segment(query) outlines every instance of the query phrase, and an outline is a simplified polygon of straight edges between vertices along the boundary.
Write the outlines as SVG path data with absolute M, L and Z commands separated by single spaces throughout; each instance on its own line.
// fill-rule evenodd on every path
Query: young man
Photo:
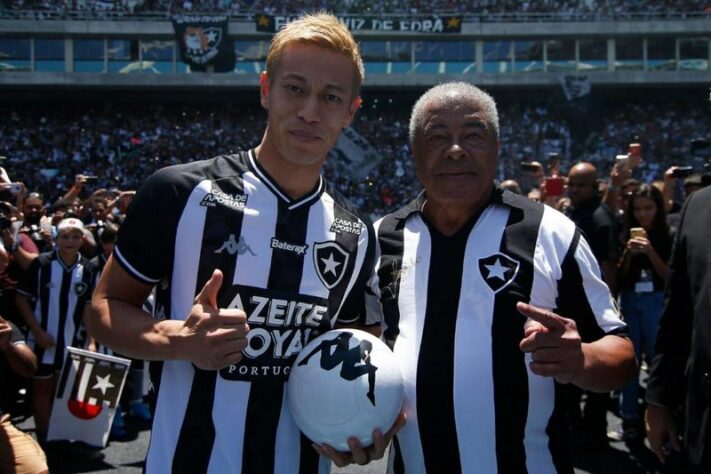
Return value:
M 384 336 L 401 363 L 405 385 L 405 411 L 409 422 L 398 435 L 394 459 L 395 472 L 573 473 L 572 461 L 566 451 L 567 434 L 557 394 L 561 384 L 571 383 L 588 390 L 607 391 L 623 385 L 633 373 L 634 355 L 630 341 L 619 335 L 625 329 L 588 245 L 570 220 L 552 208 L 495 187 L 499 145 L 498 113 L 492 97 L 467 83 L 446 83 L 428 90 L 414 106 L 410 123 L 410 137 L 416 172 L 425 190 L 413 203 L 375 223 L 380 253 L 374 292 L 380 295 L 380 305 L 367 305 L 382 312 Z
M 94 276 L 88 261 L 79 252 L 84 239 L 84 226 L 78 218 L 66 218 L 59 223 L 55 250 L 38 256 L 30 265 L 17 290 L 17 306 L 30 331 L 29 340 L 38 359 L 39 367 L 33 382 L 33 413 L 40 441 L 45 438 L 58 374 L 64 364 L 66 346 L 81 347 L 86 343 L 83 328 L 83 313 L 94 287 Z
M 352 36 L 332 14 L 308 15 L 282 29 L 274 36 L 260 83 L 261 103 L 268 113 L 268 124 L 261 143 L 250 151 L 161 170 L 148 179 L 137 194 L 119 234 L 113 256 L 107 262 L 94 297 L 87 325 L 98 341 L 132 357 L 163 361 L 151 442 L 146 463 L 146 472 L 316 472 L 319 464 L 318 454 L 300 434 L 285 405 L 285 380 L 293 360 L 306 342 L 337 324 L 357 324 L 362 321 L 364 285 L 373 266 L 373 235 L 371 226 L 320 177 L 320 168 L 343 128 L 349 125 L 360 103 L 358 93 L 363 76 L 362 60 Z M 350 459 L 360 463 L 382 456 L 389 437 L 379 433 L 370 452 L 355 444 Z M 156 312 L 166 317 L 157 321 L 141 310 L 141 304 L 157 283 Z M 327 472 L 331 464 L 324 458 L 320 468 Z

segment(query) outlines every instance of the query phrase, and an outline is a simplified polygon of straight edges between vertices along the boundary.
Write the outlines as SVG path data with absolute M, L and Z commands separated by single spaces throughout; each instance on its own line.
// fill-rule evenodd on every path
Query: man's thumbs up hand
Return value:
M 242 310 L 234 309 L 222 309 L 217 307 L 217 296 L 223 281 L 223 276 L 220 270 L 216 269 L 195 298 L 195 302 L 177 337 L 178 358 L 189 360 L 199 368 L 209 370 L 217 370 L 239 362 L 242 356 L 241 352 L 247 345 L 246 336 L 249 330 L 246 320 L 246 315 Z

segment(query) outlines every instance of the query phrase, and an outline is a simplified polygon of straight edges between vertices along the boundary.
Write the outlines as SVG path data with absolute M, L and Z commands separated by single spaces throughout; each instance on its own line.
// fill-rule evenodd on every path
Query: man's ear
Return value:
M 343 128 L 348 127 L 351 123 L 357 111 L 362 105 L 362 98 L 358 95 L 351 103 L 349 113 L 343 126 Z
M 266 70 L 260 74 L 260 102 L 262 106 L 266 109 L 268 109 L 268 101 L 270 90 L 269 78 L 267 77 Z

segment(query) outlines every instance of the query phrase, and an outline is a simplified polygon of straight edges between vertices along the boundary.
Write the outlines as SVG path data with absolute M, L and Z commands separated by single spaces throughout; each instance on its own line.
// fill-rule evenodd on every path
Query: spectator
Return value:
M 40 442 L 45 442 L 52 404 L 58 374 L 63 367 L 66 346 L 81 347 L 86 343 L 82 320 L 84 308 L 94 288 L 94 278 L 89 262 L 78 252 L 84 238 L 82 222 L 74 218 L 66 218 L 58 226 L 57 247 L 56 251 L 45 253 L 33 260 L 18 288 L 17 301 L 18 309 L 31 333 L 29 339 L 39 362 L 39 367 L 33 381 L 33 412 Z
M 628 207 L 625 214 L 626 223 L 623 234 L 626 245 L 619 264 L 619 286 L 620 308 L 628 328 L 628 333 L 634 345 L 636 357 L 641 361 L 644 356 L 650 363 L 654 355 L 654 345 L 663 303 L 663 289 L 668 270 L 668 264 L 671 254 L 674 232 L 667 224 L 662 193 L 655 187 L 646 184 L 640 186 L 628 199 Z M 640 414 L 638 376 L 626 385 L 621 394 L 620 413 L 622 420 L 620 438 L 627 442 L 640 442 L 643 434 L 643 426 Z
M 510 180 L 506 180 L 501 183 L 501 187 L 502 189 L 506 189 L 516 194 L 523 194 L 519 185 L 515 180 L 509 179 Z

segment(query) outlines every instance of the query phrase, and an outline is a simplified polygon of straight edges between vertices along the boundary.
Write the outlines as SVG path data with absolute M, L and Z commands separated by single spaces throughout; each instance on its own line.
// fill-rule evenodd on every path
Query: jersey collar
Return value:
M 398 219 L 405 220 L 411 215 L 415 213 L 421 214 L 424 205 L 426 201 L 425 191 L 423 189 L 416 198 L 404 207 L 394 213 L 393 216 Z M 511 205 L 511 195 L 514 194 L 504 190 L 500 187 L 498 182 L 496 182 L 486 207 L 490 206 L 491 204 L 500 203 Z
M 65 272 L 67 272 L 73 269 L 78 265 L 82 258 L 80 253 L 77 256 L 77 258 L 73 264 L 69 266 L 65 265 L 59 254 L 59 250 L 55 248 L 54 252 L 54 256 L 60 265 L 64 268 Z
M 319 175 L 319 180 L 313 190 L 297 200 L 290 198 L 271 177 L 258 161 L 255 154 L 254 149 L 248 151 L 248 164 L 250 168 L 271 191 L 275 195 L 286 204 L 288 209 L 291 210 L 303 206 L 307 206 L 318 200 L 324 190 L 324 181 L 323 177 Z

